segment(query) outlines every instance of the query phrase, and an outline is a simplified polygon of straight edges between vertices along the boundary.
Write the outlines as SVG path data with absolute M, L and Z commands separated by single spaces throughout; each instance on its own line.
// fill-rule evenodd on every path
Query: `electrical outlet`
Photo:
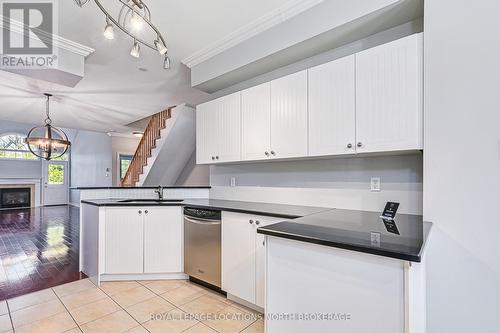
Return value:
M 230 185 L 231 187 L 235 187 L 236 185 L 236 179 L 235 177 L 231 177 L 230 180 Z
M 381 190 L 381 181 L 380 177 L 372 177 L 371 179 L 370 186 L 370 190 L 373 192 L 380 192 Z
M 380 247 L 381 245 L 381 233 L 371 232 L 371 245 L 375 247 Z

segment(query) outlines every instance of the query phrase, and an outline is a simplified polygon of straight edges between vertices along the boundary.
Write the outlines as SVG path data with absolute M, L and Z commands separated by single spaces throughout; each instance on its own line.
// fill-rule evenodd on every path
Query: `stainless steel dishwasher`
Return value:
M 192 208 L 186 207 L 184 210 L 184 242 L 185 252 L 184 250 L 185 273 L 191 277 L 221 289 L 221 211 L 216 210 Z

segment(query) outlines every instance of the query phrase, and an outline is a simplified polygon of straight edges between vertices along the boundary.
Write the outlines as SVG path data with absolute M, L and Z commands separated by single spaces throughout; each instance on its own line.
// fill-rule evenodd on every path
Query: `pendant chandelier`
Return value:
M 49 112 L 49 105 L 51 94 L 45 93 L 46 99 L 46 114 L 45 125 L 32 128 L 29 132 L 25 141 L 30 151 L 36 156 L 44 159 L 48 161 L 52 159 L 58 158 L 64 155 L 70 147 L 71 143 L 64 131 L 51 125 L 52 121 Z
M 134 40 L 130 53 L 131 57 L 140 58 L 140 46 L 142 45 L 157 51 L 162 56 L 164 69 L 170 69 L 171 63 L 165 41 L 159 30 L 153 24 L 151 20 L 151 13 L 148 7 L 143 0 L 116 0 L 121 6 L 118 16 L 114 17 L 109 13 L 111 12 L 102 5 L 100 0 L 93 0 L 99 8 L 105 15 L 106 21 L 103 33 L 104 37 L 111 40 L 115 38 L 115 26 Z M 92 0 L 74 0 L 79 7 L 83 7 Z M 145 27 L 150 31 L 143 31 Z M 143 37 L 149 33 L 150 37 Z

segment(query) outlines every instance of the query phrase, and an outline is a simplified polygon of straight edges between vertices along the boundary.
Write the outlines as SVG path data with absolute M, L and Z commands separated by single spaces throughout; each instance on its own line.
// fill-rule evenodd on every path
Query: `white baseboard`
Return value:
M 142 280 L 188 280 L 188 275 L 181 273 L 145 273 L 143 274 L 101 274 L 101 282 L 112 281 L 121 281 Z
M 238 297 L 228 293 L 227 295 L 227 299 L 251 309 L 258 312 L 262 314 L 264 313 L 264 308 L 262 308 L 254 304 L 244 300 Z

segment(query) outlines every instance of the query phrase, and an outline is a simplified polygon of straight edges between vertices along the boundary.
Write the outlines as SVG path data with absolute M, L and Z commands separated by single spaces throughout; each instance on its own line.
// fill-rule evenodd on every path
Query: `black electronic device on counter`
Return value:
M 379 216 L 383 219 L 392 220 L 394 220 L 395 217 L 400 204 L 395 202 L 387 202 L 387 203 L 381 216 Z

